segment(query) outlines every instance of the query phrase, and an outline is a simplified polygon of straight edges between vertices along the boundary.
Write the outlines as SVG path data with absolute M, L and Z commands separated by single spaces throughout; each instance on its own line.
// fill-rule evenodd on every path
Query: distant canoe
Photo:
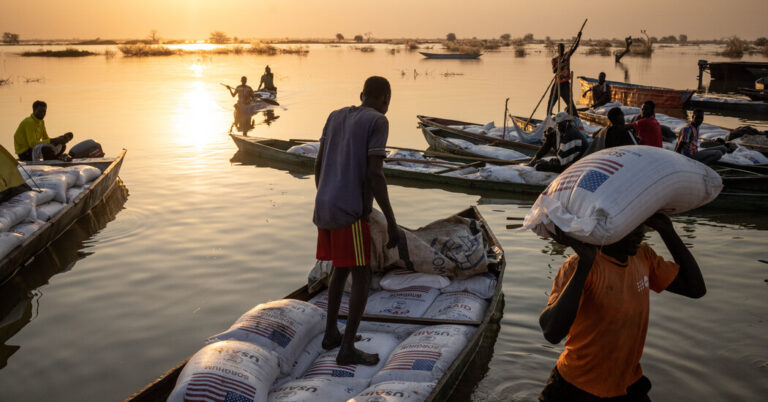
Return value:
M 429 59 L 476 59 L 480 57 L 483 53 L 462 54 L 464 53 L 438 53 L 418 52 Z
M 639 107 L 647 100 L 652 100 L 655 104 L 657 108 L 682 109 L 694 94 L 694 90 L 678 90 L 666 88 L 624 83 L 615 81 L 605 81 L 611 86 L 611 101 L 616 102 L 620 102 L 625 105 Z M 598 79 L 580 76 L 578 77 L 581 87 L 581 102 L 590 105 L 592 104 L 592 97 L 591 93 L 584 95 L 586 91 L 598 83 Z

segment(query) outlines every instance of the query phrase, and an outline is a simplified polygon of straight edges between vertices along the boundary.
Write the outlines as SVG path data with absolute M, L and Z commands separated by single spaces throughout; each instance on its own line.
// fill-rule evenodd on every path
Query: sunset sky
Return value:
M 394 38 L 403 37 L 442 37 L 448 32 L 455 32 L 458 37 L 496 37 L 506 32 L 518 37 L 530 32 L 536 36 L 569 37 L 577 31 L 584 18 L 590 18 L 584 37 L 623 37 L 646 29 L 651 36 L 687 34 L 690 39 L 707 39 L 738 35 L 747 40 L 768 35 L 765 19 L 768 14 L 768 0 L 737 0 L 733 1 L 695 0 L 649 0 L 636 2 L 597 0 L 586 1 L 546 0 L 487 0 L 465 1 L 439 0 L 391 0 L 382 2 L 341 0 L 37 0 L 33 2 L 4 2 L 0 16 L 0 31 L 18 32 L 22 39 L 41 38 L 140 38 L 154 28 L 165 38 L 206 38 L 211 31 L 220 30 L 232 36 L 251 38 L 300 37 L 308 38 L 333 37 L 338 31 L 348 37 L 371 31 L 374 37 Z

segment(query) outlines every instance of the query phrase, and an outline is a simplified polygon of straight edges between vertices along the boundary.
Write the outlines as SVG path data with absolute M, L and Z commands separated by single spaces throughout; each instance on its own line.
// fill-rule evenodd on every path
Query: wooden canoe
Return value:
M 469 365 L 477 358 L 476 353 L 484 338 L 495 338 L 496 334 L 488 332 L 489 328 L 498 332 L 498 323 L 503 313 L 503 297 L 502 288 L 503 276 L 506 264 L 503 248 L 478 210 L 474 205 L 456 215 L 479 221 L 488 244 L 487 252 L 489 264 L 489 272 L 495 275 L 497 279 L 497 284 L 493 296 L 481 321 L 463 321 L 372 315 L 364 315 L 362 320 L 367 321 L 422 325 L 457 324 L 473 326 L 477 328 L 473 336 L 442 377 L 426 400 L 431 401 L 444 401 L 450 396 Z M 134 402 L 166 401 L 173 389 L 177 379 L 189 358 L 170 370 L 138 392 L 125 400 Z M 308 301 L 325 288 L 318 289 L 312 292 L 305 285 L 289 294 L 284 298 Z
M 611 86 L 611 100 L 615 102 L 620 102 L 625 105 L 639 107 L 647 100 L 651 100 L 655 103 L 657 108 L 682 109 L 689 101 L 695 91 L 691 90 L 680 90 L 612 81 L 605 81 Z M 598 83 L 597 79 L 581 76 L 578 77 L 581 88 L 581 94 L 580 102 L 588 105 L 592 105 L 592 95 L 586 91 Z
M 451 127 L 452 126 L 465 126 L 469 125 L 484 126 L 480 124 L 468 122 L 427 116 L 417 115 L 417 118 L 423 125 L 440 129 L 433 131 L 434 134 L 446 138 L 456 138 L 465 140 L 474 144 L 485 145 L 491 145 L 514 150 L 530 156 L 536 155 L 540 147 L 540 144 L 531 144 L 519 141 L 506 140 L 479 134 L 472 133 L 467 131 Z
M 418 52 L 428 59 L 457 59 L 461 60 L 474 59 L 478 59 L 483 53 L 474 53 L 470 54 L 458 53 L 438 53 L 422 52 Z
M 748 62 L 741 61 L 737 62 L 709 62 L 707 65 L 712 80 L 725 81 L 753 81 L 762 77 L 768 76 L 768 62 Z
M 76 165 L 89 165 L 100 169 L 103 174 L 93 181 L 88 189 L 84 191 L 62 209 L 39 229 L 29 237 L 20 245 L 6 255 L 0 262 L 0 284 L 6 281 L 26 265 L 41 251 L 68 229 L 76 220 L 89 212 L 94 206 L 98 205 L 116 184 L 118 176 L 126 151 L 124 149 L 116 158 L 102 158 L 82 160 L 76 160 L 72 162 L 53 161 L 35 162 L 30 164 L 41 164 L 60 167 Z
M 768 112 L 768 103 L 757 99 L 753 99 L 749 100 L 741 98 L 732 98 L 713 96 L 704 96 L 694 95 L 687 106 L 690 109 L 697 108 L 719 114 L 724 112 L 734 114 L 760 115 Z M 768 92 L 764 92 L 764 100 L 768 100 Z M 740 91 L 752 91 L 761 92 L 756 90 L 741 89 Z M 742 92 L 743 95 L 749 96 L 749 94 Z
M 419 126 L 430 149 L 445 154 L 450 154 L 472 158 L 474 160 L 479 160 L 495 164 L 511 164 L 524 163 L 530 160 L 530 158 L 518 159 L 511 160 L 495 158 L 490 157 L 461 148 L 453 144 L 444 137 L 440 136 L 434 132 L 440 129 L 427 126 L 419 122 Z
M 469 179 L 464 177 L 445 176 L 441 174 L 393 168 L 385 165 L 384 172 L 388 180 L 392 184 L 420 188 L 433 188 L 462 193 L 485 196 L 512 197 L 528 194 L 536 197 L 546 186 L 528 184 Z M 260 164 L 280 169 L 310 174 L 314 171 L 315 158 L 307 156 L 286 152 L 290 147 L 305 143 L 294 139 L 288 141 L 230 134 L 243 156 L 247 158 L 242 162 Z M 470 161 L 466 163 L 444 160 L 439 160 L 448 170 L 458 170 L 471 167 L 477 168 L 485 166 L 485 161 Z M 420 151 L 425 156 L 430 156 L 428 152 Z M 398 147 L 387 147 L 392 150 Z

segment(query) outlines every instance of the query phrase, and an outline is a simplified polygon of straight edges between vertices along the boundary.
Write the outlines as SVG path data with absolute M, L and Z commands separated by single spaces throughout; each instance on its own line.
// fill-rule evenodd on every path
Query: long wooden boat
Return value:
M 694 95 L 687 106 L 689 108 L 696 108 L 716 112 L 732 112 L 748 114 L 757 114 L 768 113 L 768 102 L 761 100 L 768 100 L 768 92 L 764 92 L 764 99 L 759 99 L 759 93 L 757 98 L 753 98 L 747 93 L 741 92 L 751 99 L 711 96 L 704 96 Z M 742 89 L 739 91 L 752 91 L 757 93 L 762 92 L 754 89 Z
M 514 164 L 527 162 L 531 158 L 517 159 L 504 159 L 489 157 L 457 146 L 452 143 L 446 138 L 435 133 L 439 129 L 435 127 L 429 127 L 420 122 L 419 125 L 430 150 L 436 151 L 445 154 L 463 156 L 478 160 L 495 164 Z
M 418 52 L 428 59 L 457 59 L 461 60 L 474 59 L 478 59 L 483 53 L 473 53 L 469 54 L 459 53 L 438 53 L 422 52 Z
M 753 81 L 762 77 L 768 76 L 768 62 L 747 62 L 742 61 L 738 62 L 708 62 L 707 67 L 713 80 L 726 81 Z
M 738 92 L 748 97 L 756 104 L 765 106 L 759 111 L 761 111 L 768 108 L 768 91 L 765 90 L 745 88 L 740 88 Z
M 532 144 L 519 141 L 506 140 L 480 134 L 472 133 L 465 130 L 455 128 L 450 126 L 466 126 L 470 125 L 483 126 L 482 124 L 468 122 L 427 116 L 417 115 L 417 119 L 425 126 L 437 128 L 433 133 L 444 138 L 456 138 L 465 140 L 477 145 L 491 145 L 514 150 L 529 156 L 535 155 L 540 148 L 540 144 Z
M 88 189 L 84 191 L 62 209 L 39 229 L 30 236 L 20 245 L 7 254 L 0 262 L 0 284 L 6 281 L 27 264 L 41 251 L 68 229 L 76 220 L 89 212 L 94 206 L 98 205 L 116 184 L 119 172 L 123 162 L 126 150 L 122 151 L 117 157 L 111 158 L 86 159 L 69 162 L 56 161 L 34 162 L 30 164 L 40 164 L 61 167 L 77 165 L 89 165 L 100 169 L 103 174 L 93 181 Z
M 526 194 L 538 195 L 546 186 L 528 184 L 469 179 L 464 177 L 448 176 L 443 174 L 389 167 L 385 163 L 384 172 L 389 182 L 393 184 L 409 187 L 426 188 L 434 188 L 463 193 L 489 196 L 510 197 Z M 306 143 L 302 141 L 271 139 L 230 134 L 239 149 L 245 155 L 269 166 L 292 171 L 298 171 L 312 174 L 315 161 L 314 157 L 286 152 L 289 148 Z M 485 166 L 485 161 L 471 161 L 467 163 L 459 163 L 454 161 L 441 160 L 432 162 L 439 166 L 445 166 L 443 173 L 469 168 L 479 168 Z M 399 148 L 393 147 L 388 147 L 392 150 Z M 425 151 L 424 156 L 430 156 Z M 412 160 L 408 162 L 419 162 Z
M 503 276 L 506 264 L 505 255 L 500 243 L 476 207 L 472 206 L 456 215 L 479 221 L 487 243 L 488 269 L 497 279 L 497 284 L 482 321 L 463 321 L 422 318 L 399 317 L 376 315 L 363 315 L 362 320 L 388 323 L 426 325 L 455 324 L 472 326 L 477 329 L 464 348 L 446 371 L 426 400 L 431 401 L 444 401 L 450 396 L 469 365 L 476 359 L 476 352 L 485 338 L 496 337 L 488 331 L 500 320 L 503 310 L 503 297 L 502 288 Z M 138 402 L 165 401 L 172 391 L 179 375 L 189 359 L 188 358 L 130 397 L 126 401 Z M 311 290 L 305 285 L 284 297 L 286 298 L 307 301 L 325 288 Z M 340 319 L 347 316 L 340 315 Z
M 688 102 L 695 91 L 691 90 L 678 90 L 658 87 L 624 83 L 616 81 L 605 81 L 611 86 L 611 100 L 615 102 L 620 102 L 625 105 L 640 107 L 646 100 L 651 100 L 655 103 L 657 108 L 673 108 L 682 109 Z M 585 104 L 592 105 L 592 100 L 591 93 L 586 93 L 589 89 L 598 83 L 597 79 L 581 76 L 578 77 L 581 88 L 581 95 L 580 102 Z

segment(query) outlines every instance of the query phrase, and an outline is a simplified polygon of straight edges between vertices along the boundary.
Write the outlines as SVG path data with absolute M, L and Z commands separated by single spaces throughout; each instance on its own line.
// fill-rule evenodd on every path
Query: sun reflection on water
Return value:
M 228 127 L 227 114 L 216 101 L 217 94 L 209 83 L 201 81 L 191 83 L 189 89 L 182 93 L 173 116 L 172 126 L 175 142 L 181 146 L 192 146 L 196 151 L 201 151 L 218 140 L 224 128 Z

